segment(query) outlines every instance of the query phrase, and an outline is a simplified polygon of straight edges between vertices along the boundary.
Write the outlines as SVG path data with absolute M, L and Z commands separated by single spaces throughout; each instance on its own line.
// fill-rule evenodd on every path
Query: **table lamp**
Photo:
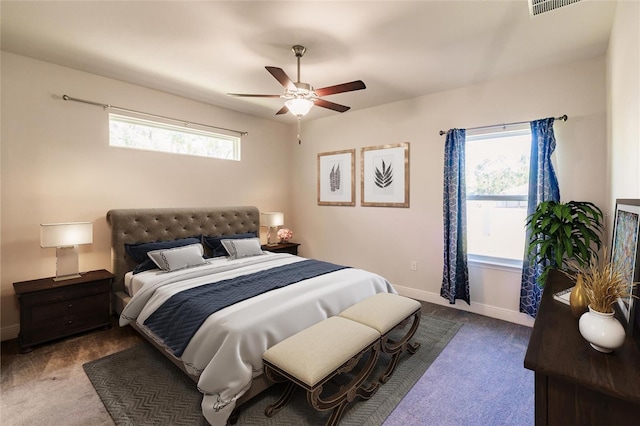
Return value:
M 58 281 L 80 277 L 78 265 L 78 244 L 92 244 L 92 222 L 74 222 L 70 223 L 61 223 L 41 224 L 40 241 L 41 248 L 56 248 L 56 276 L 53 281 Z
M 261 214 L 261 226 L 268 227 L 267 240 L 267 246 L 274 246 L 278 244 L 271 240 L 273 228 L 284 225 L 284 214 L 281 212 L 265 212 Z

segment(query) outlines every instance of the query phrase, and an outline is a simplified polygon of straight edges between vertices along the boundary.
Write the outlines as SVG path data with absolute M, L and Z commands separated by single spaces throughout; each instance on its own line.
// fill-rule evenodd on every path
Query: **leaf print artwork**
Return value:
M 361 150 L 362 173 L 361 180 L 361 205 L 365 207 L 409 207 L 409 142 L 397 144 L 365 147 Z
M 389 186 L 393 181 L 393 174 L 392 165 L 390 164 L 387 165 L 383 159 L 382 162 L 382 169 L 375 167 L 375 185 L 380 188 L 385 188 Z
M 355 181 L 354 177 L 355 163 L 355 149 L 322 153 L 317 154 L 317 183 L 318 195 L 317 199 L 318 205 L 341 206 L 355 206 Z
M 333 192 L 340 190 L 340 164 L 338 164 L 333 166 L 329 174 L 330 191 Z

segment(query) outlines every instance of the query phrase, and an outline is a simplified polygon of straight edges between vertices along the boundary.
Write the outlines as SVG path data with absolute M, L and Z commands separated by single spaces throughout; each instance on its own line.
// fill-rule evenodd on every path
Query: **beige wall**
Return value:
M 440 129 L 478 126 L 569 114 L 569 122 L 554 125 L 558 142 L 556 161 L 563 200 L 588 200 L 611 209 L 608 179 L 620 179 L 615 170 L 607 172 L 607 149 L 616 151 L 618 138 L 606 147 L 606 87 L 633 83 L 633 72 L 620 72 L 624 59 L 613 56 L 560 66 L 359 111 L 303 122 L 303 145 L 295 144 L 295 128 L 144 88 L 2 52 L 1 232 L 2 338 L 16 337 L 19 317 L 12 282 L 53 275 L 55 269 L 55 250 L 39 248 L 39 224 L 44 222 L 86 220 L 94 221 L 94 244 L 81 247 L 80 269 L 109 268 L 109 236 L 104 214 L 109 208 L 253 204 L 264 210 L 281 209 L 301 246 L 301 254 L 372 270 L 388 278 L 403 294 L 447 305 L 439 295 L 442 269 L 442 172 L 444 138 L 437 134 Z M 243 140 L 243 161 L 239 163 L 109 148 L 106 114 L 101 108 L 61 101 L 63 94 L 251 132 Z M 410 141 L 411 145 L 411 208 L 360 208 L 360 147 Z M 470 265 L 472 306 L 458 301 L 455 307 L 530 325 L 531 319 L 518 312 L 519 272 Z M 356 147 L 356 207 L 321 207 L 316 204 L 316 153 Z M 618 88 L 619 95 L 607 102 L 611 110 L 638 108 L 638 98 Z M 637 120 L 628 119 L 615 127 L 630 138 L 623 152 L 638 146 Z M 619 36 L 609 51 L 639 47 Z M 633 24 L 618 17 L 614 31 Z M 291 159 L 289 168 L 277 167 L 283 157 Z M 606 82 L 605 72 L 623 74 Z M 416 261 L 419 269 L 410 272 L 410 261 Z
M 607 80 L 608 140 L 609 157 L 608 172 L 610 187 L 610 210 L 615 209 L 615 198 L 640 198 L 640 5 L 639 1 L 622 1 L 617 4 L 615 18 L 607 55 Z
M 111 208 L 212 206 L 251 204 L 265 210 L 285 211 L 285 221 L 290 217 L 291 206 L 288 195 L 289 174 L 285 168 L 273 166 L 290 156 L 295 143 L 295 130 L 288 126 L 144 88 L 3 52 L 1 62 L 2 117 L 1 130 L 1 251 L 1 323 L 3 340 L 16 336 L 19 322 L 18 306 L 12 286 L 13 282 L 55 275 L 55 250 L 39 248 L 39 223 L 89 220 L 94 223 L 94 244 L 80 247 L 80 270 L 104 269 L 110 269 L 110 237 L 104 214 Z M 101 108 L 62 100 L 62 94 L 201 123 L 248 131 L 250 135 L 242 137 L 242 162 L 237 162 L 108 147 L 108 113 Z
M 602 206 L 607 202 L 606 179 L 606 163 L 605 58 L 601 58 L 557 67 L 534 70 L 527 74 L 485 82 L 454 90 L 303 123 L 303 144 L 293 149 L 294 181 L 293 190 L 296 239 L 304 245 L 305 255 L 347 264 L 374 271 L 389 279 L 400 293 L 437 303 L 448 304 L 439 294 L 443 268 L 442 190 L 444 138 L 437 131 L 457 127 L 463 128 L 542 118 L 567 114 L 570 120 L 554 125 L 558 146 L 556 151 L 557 169 L 563 200 L 588 200 Z M 360 207 L 360 147 L 410 141 L 410 209 Z M 518 312 L 520 272 L 470 266 L 471 307 L 458 300 L 455 307 L 530 325 L 533 320 Z M 357 149 L 356 176 L 356 207 L 316 206 L 316 157 L 318 153 L 351 148 Z M 410 271 L 410 262 L 416 260 L 417 272 Z

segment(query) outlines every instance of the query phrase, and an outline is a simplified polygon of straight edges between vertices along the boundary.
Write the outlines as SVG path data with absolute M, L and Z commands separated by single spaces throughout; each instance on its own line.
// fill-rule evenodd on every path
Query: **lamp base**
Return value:
M 62 281 L 70 279 L 79 278 L 81 278 L 81 276 L 78 272 L 78 274 L 73 274 L 60 276 L 56 276 L 53 280 L 55 282 Z
M 56 262 L 56 276 L 53 281 L 59 281 L 76 278 L 80 278 L 78 263 L 78 245 L 73 246 L 57 247 L 56 252 L 57 261 Z
M 279 243 L 275 242 L 272 242 L 272 233 L 274 229 L 275 229 L 277 233 L 277 227 L 270 226 L 268 227 L 267 238 L 267 243 L 266 245 L 270 247 L 276 246 Z

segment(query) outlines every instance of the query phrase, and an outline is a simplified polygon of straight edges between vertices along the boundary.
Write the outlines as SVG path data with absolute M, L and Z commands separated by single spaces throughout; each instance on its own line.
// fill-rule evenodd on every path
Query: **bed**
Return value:
M 369 272 L 283 253 L 260 252 L 253 256 L 241 256 L 229 249 L 251 243 L 251 248 L 256 243 L 250 234 L 258 235 L 260 214 L 255 206 L 177 209 L 112 209 L 106 214 L 112 235 L 113 305 L 122 325 L 131 325 L 196 382 L 199 390 L 203 393 L 202 413 L 211 425 L 224 425 L 236 407 L 271 385 L 262 373 L 262 353 L 268 348 L 303 329 L 334 315 L 374 294 L 382 292 L 395 293 L 395 289 L 384 278 Z M 204 260 L 201 264 L 189 268 L 161 271 L 156 267 L 134 275 L 130 272 L 141 264 L 132 258 L 131 245 L 156 242 L 171 242 L 194 237 L 209 241 L 239 237 L 226 249 L 239 256 L 222 256 Z M 255 280 L 261 285 L 273 285 L 273 289 L 254 295 L 235 296 L 238 302 L 205 315 L 197 328 L 192 328 L 195 316 L 182 313 L 191 311 L 177 310 L 169 315 L 158 313 L 169 305 L 177 305 L 177 309 L 184 309 L 175 301 L 187 294 L 201 304 L 206 300 L 217 301 L 219 296 L 204 296 L 198 292 L 228 288 L 230 293 L 245 292 Z M 308 274 L 286 282 L 290 274 L 302 274 L 305 270 L 324 268 L 319 275 Z M 157 318 L 163 318 L 165 329 L 156 328 Z M 178 350 L 175 341 L 184 341 Z M 161 256 L 172 254 L 160 249 Z

